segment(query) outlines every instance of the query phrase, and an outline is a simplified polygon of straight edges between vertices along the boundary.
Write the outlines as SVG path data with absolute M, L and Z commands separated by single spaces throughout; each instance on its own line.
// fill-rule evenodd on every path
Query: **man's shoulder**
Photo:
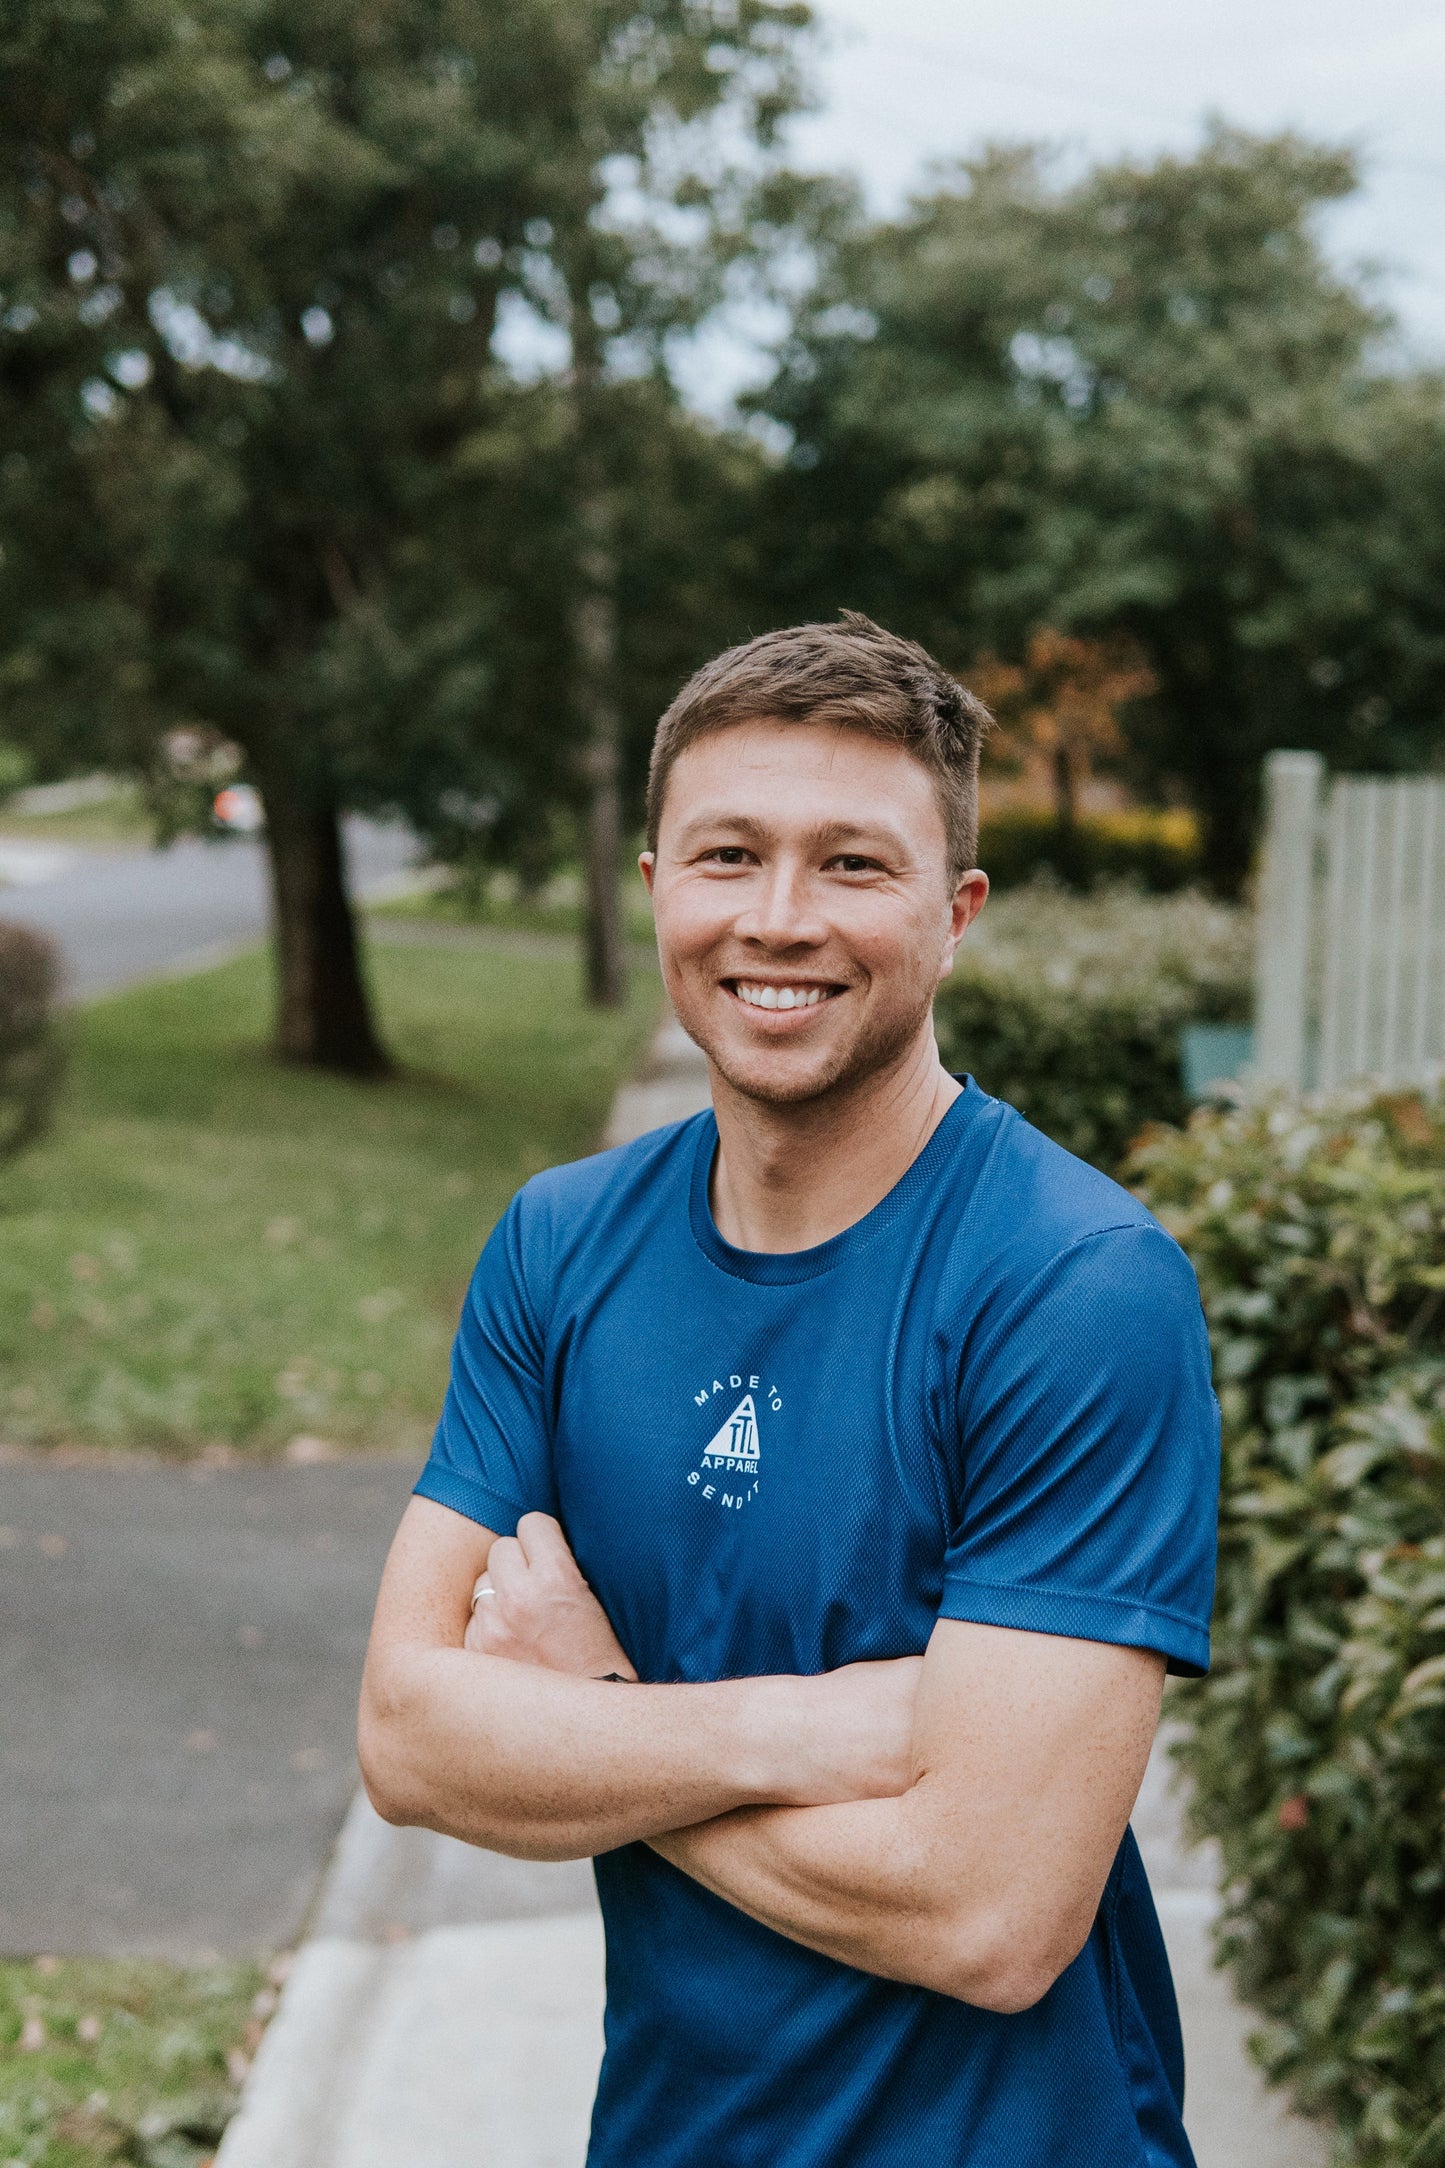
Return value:
M 1169 1276 L 1183 1254 L 1147 1208 L 1124 1186 L 1043 1134 L 1008 1104 L 981 1094 L 990 1126 L 989 1146 L 959 1235 L 973 1275 L 986 1263 L 999 1281 L 1016 1287 L 1034 1280 L 1067 1253 L 1099 1254 L 1101 1265 L 1111 1252 L 1133 1253 L 1146 1271 L 1157 1268 Z
M 543 1239 L 554 1258 L 567 1249 L 583 1232 L 594 1232 L 618 1212 L 633 1218 L 650 1200 L 671 1202 L 687 1192 L 700 1125 L 712 1119 L 707 1112 L 657 1128 L 625 1143 L 542 1171 L 531 1178 L 516 1195 L 510 1211 L 518 1217 L 524 1241 Z

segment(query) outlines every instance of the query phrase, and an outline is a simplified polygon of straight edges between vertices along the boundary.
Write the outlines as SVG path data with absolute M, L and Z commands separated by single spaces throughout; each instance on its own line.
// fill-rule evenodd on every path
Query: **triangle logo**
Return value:
M 723 1459 L 732 1462 L 756 1462 L 760 1459 L 757 1418 L 753 1398 L 749 1392 L 739 1403 L 731 1415 L 721 1426 L 705 1449 L 703 1457 L 704 1465 Z

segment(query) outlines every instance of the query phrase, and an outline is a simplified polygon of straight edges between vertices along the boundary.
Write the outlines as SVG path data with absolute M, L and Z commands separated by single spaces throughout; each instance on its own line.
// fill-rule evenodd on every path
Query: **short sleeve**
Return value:
M 940 1616 L 1158 1650 L 1177 1674 L 1200 1675 L 1208 1669 L 1219 1485 L 1219 1418 L 1197 1285 L 1189 1261 L 1164 1232 L 1148 1222 L 1093 1233 L 1064 1250 L 1007 1304 L 965 1356 L 960 1384 L 961 1512 L 948 1547 Z
M 524 1193 L 513 1202 L 488 1241 L 472 1277 L 453 1348 L 449 1386 L 428 1462 L 415 1488 L 416 1494 L 448 1507 L 501 1535 L 512 1535 L 521 1516 L 530 1510 L 556 1511 L 546 1404 L 543 1331 L 528 1293 Z

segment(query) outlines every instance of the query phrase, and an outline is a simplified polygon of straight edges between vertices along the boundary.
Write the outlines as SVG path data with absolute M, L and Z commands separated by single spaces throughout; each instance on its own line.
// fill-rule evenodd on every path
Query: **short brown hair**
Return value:
M 815 723 L 853 729 L 906 749 L 932 773 L 945 825 L 953 879 L 974 866 L 977 843 L 977 784 L 980 744 L 992 718 L 981 702 L 948 674 L 920 644 L 887 632 L 858 611 L 843 611 L 838 623 L 811 623 L 766 633 L 723 653 L 704 666 L 681 689 L 659 721 L 651 754 L 647 794 L 647 842 L 655 850 L 668 777 L 681 751 L 705 736 L 748 721 Z

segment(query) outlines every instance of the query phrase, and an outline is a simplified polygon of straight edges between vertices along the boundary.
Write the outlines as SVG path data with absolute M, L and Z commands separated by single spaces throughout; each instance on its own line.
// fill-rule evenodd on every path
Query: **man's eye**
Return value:
M 705 857 L 709 862 L 726 866 L 739 866 L 746 863 L 747 853 L 741 846 L 719 846 L 706 853 Z
M 878 870 L 877 862 L 869 858 L 856 854 L 840 854 L 831 861 L 833 867 L 846 873 L 864 873 Z

